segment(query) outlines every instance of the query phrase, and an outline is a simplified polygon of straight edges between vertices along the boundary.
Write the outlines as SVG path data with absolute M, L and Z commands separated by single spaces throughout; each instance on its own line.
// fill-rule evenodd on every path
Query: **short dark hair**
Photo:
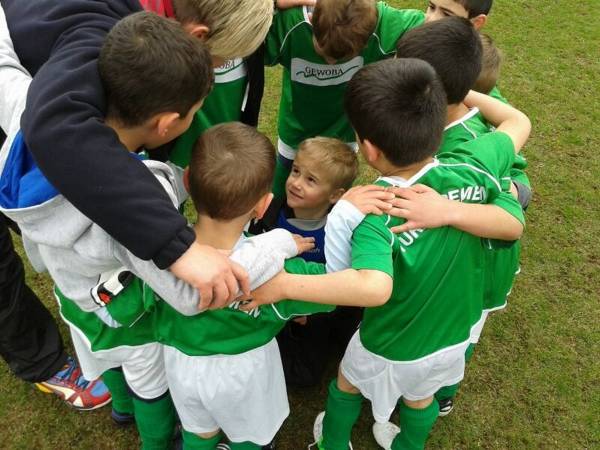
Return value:
M 267 137 L 252 127 L 238 122 L 232 122 L 214 126 L 202 134 L 194 147 L 189 166 L 189 185 L 191 197 L 198 213 L 207 215 L 216 220 L 232 220 L 249 212 L 262 196 L 269 192 L 273 181 L 275 166 L 275 148 Z
M 492 8 L 493 0 L 455 0 L 464 7 L 467 11 L 470 19 L 482 14 L 487 16 Z
M 98 65 L 107 98 L 107 116 L 125 126 L 138 126 L 153 116 L 163 112 L 176 112 L 183 116 L 187 115 L 192 106 L 207 96 L 213 86 L 214 76 L 210 54 L 199 38 L 192 37 L 176 22 L 148 12 L 138 12 L 124 18 L 117 23 L 108 34 L 99 56 Z
M 463 101 L 480 74 L 482 65 L 482 46 L 480 36 L 469 20 L 459 17 L 447 17 L 436 21 L 432 21 L 409 31 L 398 41 L 396 56 L 400 58 L 416 58 L 424 60 L 433 66 L 441 80 L 446 92 L 449 105 Z
M 365 66 L 350 80 L 345 97 L 345 110 L 361 142 L 366 139 L 379 148 L 394 166 L 402 167 L 422 161 L 436 152 L 440 144 L 447 117 L 447 107 L 443 88 L 432 66 L 422 60 L 414 59 L 389 59 Z

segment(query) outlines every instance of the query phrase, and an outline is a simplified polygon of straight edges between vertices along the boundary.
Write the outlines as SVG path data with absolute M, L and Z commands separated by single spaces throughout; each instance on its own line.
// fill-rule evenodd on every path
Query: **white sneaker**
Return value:
M 400 427 L 390 422 L 384 423 L 379 423 L 375 422 L 373 426 L 372 431 L 377 444 L 385 450 L 391 450 L 392 443 L 399 432 L 400 434 Z
M 318 443 L 322 440 L 323 428 L 323 422 L 325 414 L 325 411 L 321 411 L 317 416 L 314 423 L 313 428 L 313 437 L 315 442 L 309 446 L 309 449 L 314 447 L 318 449 Z M 353 450 L 353 447 L 350 441 L 349 443 L 349 450 Z

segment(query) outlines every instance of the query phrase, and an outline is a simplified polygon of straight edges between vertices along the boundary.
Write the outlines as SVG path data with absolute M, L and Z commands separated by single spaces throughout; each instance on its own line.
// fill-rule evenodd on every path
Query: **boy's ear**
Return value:
M 272 201 L 274 196 L 273 193 L 270 193 L 266 194 L 260 199 L 255 208 L 255 218 L 259 220 L 263 217 Z
M 190 193 L 190 186 L 189 175 L 190 177 L 189 171 L 189 167 L 186 167 L 183 173 L 183 182 L 186 192 Z
M 191 23 L 186 23 L 183 27 L 189 34 L 202 40 L 205 40 L 208 35 L 210 30 L 209 27 L 203 24 Z
M 366 139 L 362 141 L 363 149 L 363 154 L 368 162 L 372 163 L 376 161 L 380 158 L 381 154 L 381 150 L 376 146 Z
M 331 193 L 329 197 L 329 201 L 332 205 L 333 204 L 337 203 L 347 190 L 340 188 L 335 190 Z
M 482 14 L 470 19 L 470 20 L 477 31 L 481 30 L 484 27 L 487 22 L 487 15 L 483 14 Z
M 167 113 L 162 113 L 157 116 L 156 129 L 158 136 L 165 137 L 169 131 L 174 125 L 181 117 L 179 113 L 173 112 L 165 112 Z

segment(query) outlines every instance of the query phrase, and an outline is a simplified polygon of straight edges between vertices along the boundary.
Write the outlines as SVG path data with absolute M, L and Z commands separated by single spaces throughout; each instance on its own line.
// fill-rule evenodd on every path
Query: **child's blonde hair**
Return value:
M 327 56 L 336 60 L 345 59 L 359 54 L 367 44 L 369 38 L 375 29 L 378 17 L 376 5 L 374 0 L 319 0 L 316 5 L 312 17 L 313 32 L 320 50 Z
M 308 158 L 313 161 L 326 173 L 327 181 L 331 184 L 333 189 L 349 189 L 353 183 L 358 174 L 359 164 L 356 154 L 350 146 L 343 142 L 337 139 L 324 137 L 317 137 L 304 140 L 298 148 L 298 156 L 302 155 L 303 158 Z
M 246 57 L 253 53 L 263 42 L 271 24 L 273 13 L 273 0 L 174 0 L 175 17 L 183 24 L 190 23 L 202 24 L 208 27 L 209 31 L 205 42 L 212 55 L 227 60 L 239 57 Z
M 472 89 L 481 93 L 488 94 L 496 85 L 499 77 L 503 57 L 501 52 L 495 45 L 491 37 L 486 34 L 480 34 L 483 49 L 482 60 L 482 68 L 479 76 Z

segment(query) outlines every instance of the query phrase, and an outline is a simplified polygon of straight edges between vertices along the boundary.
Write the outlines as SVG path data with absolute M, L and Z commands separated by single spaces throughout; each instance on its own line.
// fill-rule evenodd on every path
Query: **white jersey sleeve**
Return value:
M 366 216 L 350 202 L 343 200 L 339 200 L 336 204 L 328 216 L 325 228 L 325 248 L 326 268 L 328 273 L 344 270 L 351 266 L 351 242 L 353 231 L 362 221 Z

